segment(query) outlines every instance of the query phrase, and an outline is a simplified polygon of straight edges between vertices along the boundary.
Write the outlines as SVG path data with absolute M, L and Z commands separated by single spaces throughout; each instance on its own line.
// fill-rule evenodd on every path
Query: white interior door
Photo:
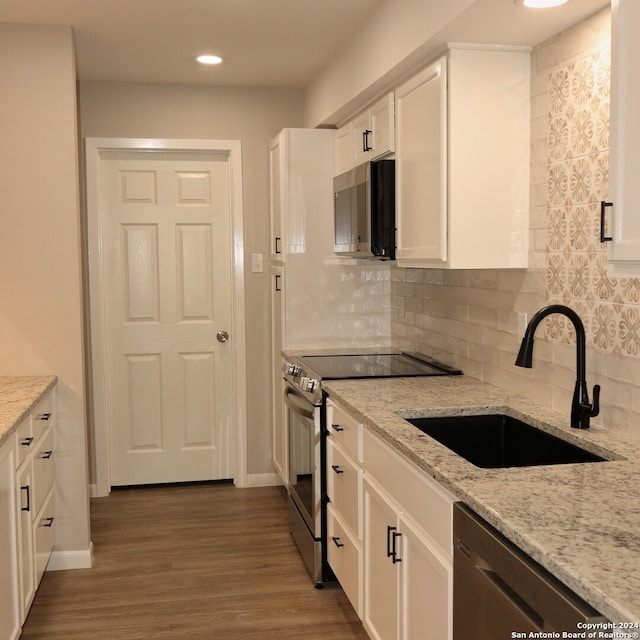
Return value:
M 104 289 L 103 293 L 107 398 L 111 485 L 125 485 L 233 478 L 233 381 L 232 334 L 225 342 L 220 332 L 231 333 L 232 317 L 229 163 L 227 154 L 158 151 L 115 150 L 102 153 L 100 163 Z

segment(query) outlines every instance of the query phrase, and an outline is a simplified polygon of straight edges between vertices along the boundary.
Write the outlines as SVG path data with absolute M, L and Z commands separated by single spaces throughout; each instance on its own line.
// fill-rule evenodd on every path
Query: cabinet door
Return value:
M 452 640 L 452 612 L 451 607 L 453 583 L 453 570 L 451 561 L 446 559 L 424 535 L 401 515 L 400 520 L 400 530 L 402 534 L 402 576 L 401 597 L 402 605 L 401 622 L 401 640 Z
M 14 440 L 11 439 L 0 447 L 0 640 L 14 640 L 20 635 L 19 604 L 18 599 L 19 587 L 18 564 L 18 555 L 16 535 L 17 526 L 16 517 L 17 512 L 15 483 L 16 475 Z
M 370 128 L 372 132 L 372 140 L 370 156 L 375 158 L 395 151 L 395 96 L 392 91 L 374 104 L 370 109 Z
M 272 261 L 281 262 L 284 258 L 284 240 L 283 236 L 284 222 L 284 207 L 282 199 L 282 182 L 283 174 L 282 164 L 283 160 L 282 137 L 281 133 L 272 143 L 270 149 L 270 212 L 271 234 L 271 257 Z
M 364 540 L 363 544 L 365 557 L 364 576 L 364 612 L 363 623 L 370 636 L 376 640 L 394 640 L 399 638 L 399 578 L 398 563 L 394 563 L 393 550 L 398 546 L 398 517 L 395 509 L 382 493 L 365 476 L 364 487 Z
M 617 275 L 640 275 L 640 187 L 636 177 L 640 171 L 640 129 L 638 125 L 640 110 L 640 86 L 637 81 L 637 73 L 640 66 L 640 40 L 636 37 L 637 28 L 640 24 L 640 4 L 635 0 L 613 0 L 612 5 L 611 99 L 610 175 L 609 190 L 613 207 L 607 227 L 607 234 L 613 237 L 610 253 L 613 271 Z
M 373 134 L 370 116 L 370 109 L 357 116 L 353 121 L 354 166 L 356 166 L 371 159 L 373 146 Z
M 273 384 L 272 407 L 273 433 L 273 463 L 282 480 L 286 483 L 285 471 L 286 449 L 285 424 L 283 397 L 282 370 L 282 357 L 281 353 L 284 345 L 284 268 L 280 266 L 274 266 L 271 270 L 271 311 L 272 329 L 271 333 L 272 343 L 272 376 Z
M 34 498 L 33 468 L 30 460 L 21 467 L 17 477 L 18 505 L 18 538 L 20 565 L 20 589 L 21 619 L 25 619 L 35 593 L 35 571 L 34 556 L 33 523 L 35 503 Z
M 396 112 L 397 118 L 396 135 L 397 207 L 397 257 L 399 266 L 419 266 L 427 261 L 434 265 L 447 260 L 447 134 L 446 59 L 442 58 L 398 88 L 396 92 Z
M 336 130 L 334 140 L 334 175 L 339 175 L 351 169 L 355 166 L 354 135 L 354 130 L 352 121 L 348 123 Z

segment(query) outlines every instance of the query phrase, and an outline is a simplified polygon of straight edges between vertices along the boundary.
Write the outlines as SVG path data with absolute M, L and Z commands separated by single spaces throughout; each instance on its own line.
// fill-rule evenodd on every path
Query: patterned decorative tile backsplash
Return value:
M 549 303 L 567 304 L 576 310 L 584 320 L 589 345 L 593 348 L 640 358 L 640 280 L 625 278 L 610 278 L 607 274 L 607 247 L 600 243 L 600 201 L 607 198 L 608 180 L 610 49 L 608 44 L 550 70 L 548 88 L 548 140 L 546 297 Z M 572 344 L 572 326 L 562 316 L 550 316 L 546 323 L 547 337 Z

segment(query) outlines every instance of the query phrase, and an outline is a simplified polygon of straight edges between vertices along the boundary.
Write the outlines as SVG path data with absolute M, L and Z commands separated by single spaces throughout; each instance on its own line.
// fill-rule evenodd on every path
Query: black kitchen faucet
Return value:
M 571 427 L 582 429 L 587 429 L 590 425 L 590 418 L 598 415 L 599 407 L 600 385 L 595 385 L 593 389 L 593 405 L 589 401 L 586 379 L 586 345 L 584 325 L 576 312 L 565 305 L 550 305 L 538 311 L 532 318 L 527 326 L 515 364 L 521 367 L 532 368 L 532 361 L 535 331 L 539 323 L 547 316 L 556 313 L 564 315 L 572 322 L 576 333 L 577 364 L 576 379 L 571 409 Z

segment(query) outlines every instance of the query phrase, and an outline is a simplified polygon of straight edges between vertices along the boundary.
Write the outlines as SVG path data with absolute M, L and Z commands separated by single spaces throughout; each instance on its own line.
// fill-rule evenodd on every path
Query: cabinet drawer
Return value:
M 35 551 L 36 571 L 36 588 L 39 583 L 46 568 L 54 546 L 56 525 L 55 516 L 55 492 L 52 490 L 47 497 L 43 507 L 34 524 Z
M 50 430 L 46 436 L 41 441 L 34 454 L 33 463 L 33 508 L 34 514 L 38 514 L 46 497 L 53 485 L 54 473 L 53 430 Z
M 363 442 L 364 466 L 366 474 L 371 474 L 401 508 L 402 512 L 406 514 L 429 535 L 431 539 L 439 545 L 448 558 L 452 558 L 452 530 L 453 502 L 457 499 L 434 480 L 369 431 L 365 431 Z
M 33 436 L 31 419 L 30 416 L 22 420 L 22 422 L 18 425 L 16 432 L 17 454 L 17 467 L 21 464 L 31 452 L 34 448 L 35 441 Z
M 328 538 L 327 553 L 328 561 L 340 584 L 359 617 L 362 617 L 362 578 L 363 556 L 361 544 L 353 538 L 346 527 L 342 524 L 339 516 L 330 503 L 328 507 L 327 521 L 328 529 Z
M 359 462 L 362 462 L 362 439 L 363 425 L 354 418 L 338 405 L 328 399 L 327 406 L 327 423 L 329 432 L 342 447 Z
M 360 504 L 360 499 L 362 487 L 362 470 L 348 458 L 332 440 L 334 436 L 330 436 L 327 441 L 327 488 L 328 496 L 335 509 L 340 512 L 342 517 L 358 538 L 362 537 L 359 514 L 361 513 Z
M 53 422 L 53 393 L 49 392 L 35 407 L 31 412 L 33 428 L 33 435 L 36 442 L 44 434 L 47 429 Z

